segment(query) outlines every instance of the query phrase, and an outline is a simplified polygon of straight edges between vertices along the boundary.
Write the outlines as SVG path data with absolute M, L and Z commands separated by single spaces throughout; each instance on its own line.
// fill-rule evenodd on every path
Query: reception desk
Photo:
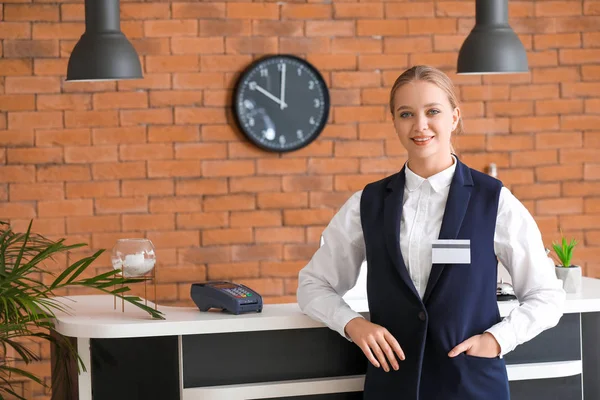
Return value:
M 237 400 L 247 399 L 310 400 L 340 400 L 361 399 L 367 361 L 358 347 L 302 313 L 296 304 L 265 305 L 261 313 L 234 315 L 218 312 L 199 312 L 196 308 L 158 306 L 167 319 L 154 321 L 136 307 L 126 304 L 124 313 L 113 309 L 113 297 L 104 295 L 91 295 L 60 298 L 71 310 L 70 314 L 60 314 L 56 322 L 56 333 L 70 340 L 76 347 L 88 371 L 77 374 L 74 361 L 57 362 L 57 354 L 53 351 L 53 400 L 132 400 Z M 584 278 L 583 293 L 568 296 L 564 314 L 557 326 L 545 332 L 506 355 L 512 400 L 584 399 L 600 400 L 600 345 L 600 280 Z M 351 307 L 368 317 L 368 308 L 365 300 L 350 300 Z M 498 302 L 500 314 L 504 316 L 518 305 L 516 301 Z

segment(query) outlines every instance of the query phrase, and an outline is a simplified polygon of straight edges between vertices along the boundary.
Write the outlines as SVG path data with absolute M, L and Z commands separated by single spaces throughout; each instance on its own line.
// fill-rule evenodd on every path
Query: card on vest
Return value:
M 441 239 L 432 241 L 432 264 L 468 264 L 471 262 L 470 241 L 469 239 Z

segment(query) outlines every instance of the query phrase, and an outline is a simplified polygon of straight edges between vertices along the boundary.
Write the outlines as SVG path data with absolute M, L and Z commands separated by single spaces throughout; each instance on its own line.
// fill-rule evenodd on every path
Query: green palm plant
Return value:
M 552 246 L 559 260 L 562 267 L 567 268 L 571 267 L 571 262 L 573 254 L 573 249 L 578 243 L 573 237 L 569 243 L 563 235 L 560 243 L 554 242 L 553 241 Z
M 49 342 L 59 350 L 56 354 L 65 354 L 75 358 L 79 369 L 85 371 L 85 367 L 71 343 L 60 335 L 53 334 L 56 312 L 69 312 L 69 308 L 57 299 L 54 293 L 58 290 L 68 287 L 82 287 L 94 289 L 113 295 L 148 312 L 152 318 L 164 319 L 162 312 L 144 304 L 143 298 L 125 294 L 131 289 L 126 285 L 142 282 L 144 278 L 126 278 L 119 275 L 120 270 L 113 270 L 86 278 L 82 275 L 104 250 L 99 250 L 92 255 L 80 259 L 74 262 L 58 275 L 45 269 L 43 263 L 57 255 L 62 254 L 87 245 L 82 243 L 67 245 L 64 239 L 53 241 L 31 231 L 31 222 L 25 233 L 15 233 L 8 223 L 0 221 L 0 357 L 0 400 L 9 395 L 25 400 L 14 389 L 11 383 L 14 378 L 25 377 L 44 386 L 42 379 L 22 368 L 16 367 L 14 361 L 19 361 L 27 365 L 40 359 L 24 342 L 35 339 Z M 7 357 L 9 350 L 15 354 L 15 358 Z

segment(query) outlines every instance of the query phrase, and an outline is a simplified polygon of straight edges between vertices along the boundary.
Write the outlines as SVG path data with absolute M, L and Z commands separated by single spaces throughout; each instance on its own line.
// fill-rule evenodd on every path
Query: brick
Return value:
M 231 227 L 257 227 L 280 226 L 282 225 L 282 216 L 280 211 L 277 210 L 273 211 L 235 211 L 231 213 L 230 224 Z
M 146 178 L 146 167 L 145 162 L 139 161 L 134 162 L 107 162 L 92 165 L 92 171 L 94 180 L 128 179 L 135 178 Z
M 118 82 L 118 89 L 122 91 L 144 89 L 171 89 L 171 74 L 167 73 L 144 73 L 144 79 L 128 80 L 123 80 Z
M 600 32 L 587 32 L 582 34 L 583 38 L 583 47 L 586 48 L 595 47 L 599 47 L 598 42 L 599 37 L 600 39 Z M 573 47 L 577 47 L 578 48 L 582 46 L 571 46 Z M 569 46 L 564 46 L 567 47 Z
M 254 192 L 258 193 L 267 192 L 277 192 L 281 191 L 281 177 L 233 177 L 229 179 L 229 189 L 231 193 L 250 193 Z
M 310 192 L 310 208 L 317 208 L 326 207 L 331 208 L 338 209 L 352 196 L 353 192 Z M 318 241 L 322 231 L 323 231 L 324 227 L 322 229 L 314 228 L 307 228 L 310 230 L 318 229 L 318 235 L 316 240 Z M 311 243 L 311 235 L 307 230 L 307 241 Z
M 197 71 L 199 68 L 199 55 L 156 55 L 154 56 L 146 56 L 146 71 L 151 72 L 174 72 Z
M 583 112 L 583 101 L 580 99 L 557 99 L 553 100 L 540 100 L 536 101 L 536 114 L 541 115 L 570 114 L 578 114 Z
M 600 83 L 594 82 L 578 82 L 568 83 L 569 82 L 561 84 L 561 97 L 595 97 L 600 89 Z
M 69 128 L 95 127 L 118 126 L 118 115 L 117 111 L 65 111 L 64 116 L 65 126 Z
M 305 243 L 305 230 L 301 227 L 281 227 L 279 228 L 259 228 L 255 229 L 255 239 L 256 243 Z
M 584 137 L 584 141 L 583 146 L 586 147 L 599 148 L 600 146 L 600 136 L 598 131 L 587 131 L 583 133 Z
M 465 39 L 464 35 L 433 35 L 433 48 L 436 51 L 459 51 Z
M 199 36 L 203 37 L 218 36 L 230 37 L 235 36 L 248 36 L 252 34 L 252 29 L 251 21 L 229 20 L 201 20 L 199 27 Z M 280 23 L 279 21 L 261 20 L 255 20 L 254 23 Z M 274 33 L 269 34 L 268 29 L 264 31 L 262 36 L 278 36 Z M 260 36 L 261 31 L 255 31 L 255 33 Z M 303 29 L 301 25 L 299 29 Z M 291 34 L 287 36 L 295 36 Z
M 292 192 L 290 193 L 271 193 L 257 192 L 257 205 L 259 209 L 275 209 L 298 208 L 303 208 L 308 206 L 308 198 L 307 193 Z
M 228 244 L 253 243 L 254 239 L 252 228 L 238 228 L 232 229 L 206 229 L 202 231 L 202 244 L 205 246 Z
M 298 272 L 307 264 L 301 261 L 284 261 L 282 262 L 265 262 L 261 263 L 260 268 L 261 276 L 270 277 L 290 277 L 295 278 L 298 276 Z
M 578 229 L 596 229 L 600 220 L 600 216 L 596 215 L 564 215 L 559 217 L 559 223 L 561 227 L 566 227 L 569 231 L 575 227 Z
M 597 114 L 599 109 L 600 103 L 600 99 L 586 99 L 585 102 L 585 113 L 588 114 Z
M 333 182 L 331 176 L 285 176 L 282 181 L 283 185 L 283 192 L 296 192 L 318 190 L 333 190 Z
M 357 25 L 357 36 L 403 36 L 407 34 L 408 30 L 408 24 L 406 20 L 379 20 L 361 19 L 356 21 Z
M 0 68 L 3 76 L 16 76 L 31 75 L 33 71 L 32 61 L 27 59 L 0 59 Z
M 236 263 L 217 263 L 208 265 L 207 270 L 208 278 L 212 280 L 225 279 L 252 278 L 256 278 L 260 276 L 259 263 L 257 262 L 240 262 Z
M 531 101 L 492 101 L 487 103 L 486 112 L 486 116 L 497 117 L 518 116 L 529 115 L 533 115 L 533 107 L 534 103 Z
M 465 1 L 445 1 L 441 2 L 437 2 L 435 12 L 437 17 L 475 17 L 475 4 L 471 2 Z
M 214 263 L 227 262 L 231 260 L 231 251 L 229 246 L 214 246 L 212 247 L 207 247 L 188 249 L 184 251 L 179 250 L 179 257 L 182 262 L 189 262 L 197 264 L 200 263 Z
M 176 194 L 179 196 L 212 194 L 224 194 L 228 192 L 227 179 L 210 179 L 202 178 L 200 179 L 178 180 L 176 183 Z
M 535 10 L 536 16 L 541 17 L 545 17 L 549 16 L 560 17 L 569 16 L 567 15 L 577 16 L 582 15 L 582 6 L 581 2 L 565 1 L 548 1 L 548 2 L 535 3 Z
M 561 149 L 559 154 L 561 163 L 564 164 L 587 162 L 593 162 L 597 161 L 597 150 L 593 149 L 587 149 Z
M 536 184 L 513 185 L 512 190 L 513 194 L 520 200 L 543 199 L 547 198 L 558 197 L 560 196 L 560 183 L 534 183 Z
M 348 158 L 337 157 L 329 159 L 327 158 L 319 159 L 317 158 L 309 159 L 308 164 L 308 174 L 323 174 L 327 175 L 339 173 L 355 173 L 359 171 L 359 163 L 357 159 L 353 158 Z
M 463 135 L 459 135 L 454 137 L 454 148 L 458 150 L 459 152 L 464 151 L 473 151 L 477 150 L 480 151 L 485 149 L 486 135 L 469 135 L 467 136 Z
M 215 72 L 215 73 L 208 72 L 210 73 L 174 73 L 173 84 L 174 88 L 187 90 L 194 89 L 220 89 L 225 87 L 224 74 Z
M 596 63 L 600 61 L 600 49 L 560 49 L 559 52 L 559 59 L 561 64 L 573 64 L 577 65 L 586 64 L 592 64 Z
M 173 124 L 173 111 L 169 108 L 152 108 L 154 109 L 140 110 L 121 110 L 119 111 L 121 126 L 131 126 L 144 124 L 148 125 L 153 124 Z
M 31 23 L 27 22 L 0 22 L 0 39 L 27 39 L 31 38 Z
M 509 74 L 498 74 L 482 75 L 484 85 L 504 85 L 508 84 L 514 86 L 520 84 L 530 84 L 532 81 L 532 72 L 530 71 L 525 73 Z M 469 75 L 457 75 L 457 77 L 461 76 L 469 77 Z M 471 82 L 474 84 L 480 84 L 480 82 Z M 453 77 L 453 81 L 457 78 Z
M 253 36 L 272 36 L 279 37 L 283 36 L 287 37 L 302 36 L 304 35 L 304 23 L 301 21 L 286 21 L 258 20 L 253 20 L 251 29 Z M 229 23 L 235 22 L 238 28 L 244 27 L 242 35 L 250 35 L 250 29 L 246 30 L 246 25 L 238 23 L 241 21 L 233 21 Z M 236 36 L 237 31 L 232 34 L 229 30 L 225 30 L 224 35 L 231 36 Z M 216 32 L 221 32 L 217 28 Z
M 59 148 L 9 148 L 7 151 L 7 162 L 10 164 L 34 164 L 57 163 L 61 163 L 63 159 L 63 151 Z
M 231 19 L 250 19 L 254 20 L 261 19 L 279 19 L 279 4 L 259 3 L 227 3 L 226 8 L 226 18 Z
M 177 20 L 147 20 L 143 21 L 144 36 L 149 37 L 166 37 L 189 36 L 196 36 L 198 32 L 198 21 L 193 19 L 181 19 Z M 172 5 L 175 9 L 175 4 Z
M 385 117 L 385 107 L 381 106 L 361 106 L 359 107 L 338 107 L 334 109 L 334 119 L 335 123 L 365 122 L 376 122 L 383 121 Z
M 64 218 L 35 218 L 33 219 L 27 219 L 23 220 L 15 219 L 11 219 L 11 227 L 16 232 L 26 232 L 30 222 L 32 222 L 32 231 L 44 235 L 65 235 L 65 225 Z M 54 261 L 58 262 L 58 256 L 56 256 Z M 60 258 L 67 259 L 64 256 Z M 49 264 L 43 264 L 46 266 Z
M 461 96 L 462 100 L 466 101 L 487 100 L 508 100 L 509 98 L 510 89 L 509 86 L 501 85 L 496 85 L 492 86 L 467 86 L 461 87 Z
M 237 72 L 251 61 L 251 55 L 212 55 L 200 58 L 200 71 L 217 72 L 221 73 L 226 72 Z M 215 87 L 223 87 L 224 80 L 220 80 L 220 85 Z
M 190 18 L 194 19 L 199 18 L 215 19 L 219 18 L 223 18 L 227 15 L 225 13 L 226 7 L 225 3 L 214 2 L 210 3 L 200 3 L 176 2 L 171 4 L 172 10 L 172 17 L 180 19 L 186 18 Z
M 274 37 L 233 37 L 229 38 L 226 38 L 225 48 L 226 48 L 225 52 L 229 54 L 270 54 L 278 52 L 278 38 Z
M 600 199 L 594 198 L 585 198 L 584 201 L 584 207 L 585 213 L 590 213 L 595 214 L 600 213 Z
M 6 95 L 0 94 L 0 109 L 4 111 L 26 111 L 35 109 L 35 95 L 29 94 L 12 94 Z
M 177 220 L 176 224 L 179 229 L 208 228 L 225 227 L 229 225 L 229 212 L 195 212 L 193 213 L 177 213 Z
M 131 161 L 134 160 L 148 160 L 169 159 L 173 159 L 173 147 L 171 143 L 166 144 L 159 143 L 155 144 L 124 144 L 119 147 L 119 159 Z
M 65 153 L 65 163 L 83 163 L 106 162 L 113 162 L 117 161 L 117 146 L 78 146 L 76 147 L 67 147 L 64 149 Z
M 283 255 L 283 247 L 279 244 L 264 244 L 260 245 L 237 245 L 231 246 L 231 261 L 259 261 L 263 262 L 268 260 L 274 261 L 281 260 Z M 256 288 L 254 285 L 250 287 Z
M 197 126 L 148 126 L 148 142 L 184 142 L 197 141 L 199 137 L 199 130 Z
M 383 4 L 379 3 L 336 3 L 333 10 L 335 19 L 351 19 L 374 18 L 384 18 L 384 13 Z
M 316 53 L 332 53 L 331 39 L 320 37 L 306 38 L 288 38 L 282 37 L 280 40 L 279 49 L 281 53 L 297 54 Z M 336 53 L 352 52 L 352 49 L 360 44 L 367 45 L 373 41 L 362 41 L 349 39 L 349 41 L 336 41 Z M 346 48 L 342 47 L 345 45 L 350 46 Z
M 101 182 L 66 182 L 66 198 L 89 198 L 112 197 L 120 196 L 120 185 L 118 181 L 105 181 Z
M 20 203 L 13 202 L 9 203 L 0 203 L 0 214 L 3 218 L 7 219 L 20 218 L 26 218 L 30 219 L 36 217 L 35 207 L 34 203 Z
M 569 147 L 577 148 L 582 147 L 583 143 L 582 134 L 579 132 L 564 132 L 559 133 L 536 133 L 536 148 L 554 148 L 558 149 L 563 148 L 571 148 Z
M 359 88 L 352 89 L 330 89 L 329 93 L 331 105 L 335 106 L 342 105 L 360 105 L 361 101 L 361 92 Z M 379 103 L 369 103 L 371 104 L 381 104 Z M 365 102 L 365 104 L 370 104 L 368 103 Z
M 59 46 L 57 40 L 22 40 L 20 39 L 14 40 L 4 39 L 4 57 L 12 58 L 33 57 L 59 57 Z
M 93 94 L 93 106 L 95 110 L 118 109 L 141 108 L 148 108 L 148 97 L 146 93 L 140 92 L 118 92 L 116 93 L 97 93 Z
M 170 5 L 168 4 L 153 3 L 149 4 L 139 3 L 125 3 L 121 5 L 120 12 L 120 16 L 122 20 L 135 19 L 140 19 L 144 20 L 149 19 L 158 19 L 170 15 Z
M 546 100 L 550 98 L 555 98 L 559 97 L 559 88 L 558 84 L 547 84 L 541 85 L 524 85 L 514 86 L 510 88 L 510 100 L 532 100 L 539 99 Z
M 36 103 L 38 110 L 51 110 L 55 111 L 62 110 L 90 110 L 92 105 L 91 97 L 90 95 L 74 94 L 64 94 L 54 95 L 48 94 L 50 95 L 38 95 Z
M 355 25 L 354 21 L 306 21 L 306 36 L 324 36 L 328 37 L 343 36 L 355 36 Z
M 13 146 L 33 146 L 34 141 L 34 137 L 33 130 L 25 129 L 27 130 L 4 130 L 0 131 L 0 146 L 12 147 Z M 4 158 L 3 163 L 5 163 L 6 154 L 2 157 Z
M 200 211 L 202 207 L 202 202 L 200 198 L 188 198 L 166 197 L 162 197 L 158 198 L 154 198 L 150 199 L 150 213 L 168 212 L 172 212 L 176 213 L 181 212 L 187 212 Z
M 92 132 L 93 141 L 94 145 L 124 144 L 131 143 L 140 143 L 146 141 L 146 131 L 145 127 L 128 127 L 124 128 L 120 127 L 118 128 L 95 128 Z
M 227 121 L 225 109 L 219 108 L 199 108 L 177 107 L 175 109 L 175 124 L 207 124 L 226 123 Z
M 70 200 L 48 201 L 38 201 L 38 212 L 40 217 L 56 217 L 61 216 L 65 217 L 76 216 L 85 216 L 93 214 L 93 204 L 91 199 L 68 199 Z
M 45 93 L 59 93 L 61 85 L 59 77 L 24 77 L 10 76 L 5 78 L 5 93 L 9 94 L 14 93 L 30 93 L 34 94 Z
M 556 130 L 560 128 L 559 119 L 557 116 L 550 116 L 546 117 L 520 117 L 511 119 L 511 132 L 518 133 L 525 132 L 525 133 L 541 131 Z
M 299 4 L 290 3 L 282 5 L 281 14 L 282 19 L 305 19 L 309 20 L 322 19 L 331 19 L 333 10 L 331 5 L 325 4 Z M 338 20 L 339 16 L 337 16 Z
M 252 161 L 241 161 L 206 161 L 202 162 L 203 171 L 203 175 L 209 177 L 214 177 L 225 176 L 229 177 L 234 176 L 240 176 L 255 175 L 255 163 Z
M 412 18 L 408 20 L 408 35 L 419 35 L 442 34 L 453 34 L 458 32 L 458 24 L 456 18 Z
M 494 151 L 514 151 L 532 149 L 534 146 L 534 136 L 516 135 L 511 135 L 509 136 L 489 136 L 487 144 L 487 150 Z
M 33 112 L 25 111 L 21 112 L 17 111 L 8 113 L 8 129 L 21 129 L 44 128 L 59 128 L 63 127 L 62 115 L 60 112 L 44 111 L 37 111 Z
M 311 258 L 314 253 L 317 249 L 317 246 L 314 244 L 307 245 L 301 244 L 288 244 L 284 245 L 284 249 L 283 260 L 306 260 Z
M 527 167 L 543 165 L 552 165 L 558 163 L 558 154 L 557 150 L 537 150 L 535 151 L 515 151 L 510 154 L 511 166 L 518 167 Z
M 46 22 L 59 20 L 59 9 L 58 5 L 50 4 L 4 4 L 4 21 L 42 21 Z
M 145 36 L 144 31 L 144 21 L 126 20 L 128 21 L 121 21 L 121 30 L 125 36 L 129 39 L 134 39 L 141 38 Z
M 147 233 L 147 238 L 152 241 L 156 248 L 170 248 L 191 247 L 193 246 L 198 247 L 200 244 L 200 237 L 199 232 L 192 230 L 188 231 L 172 231 L 150 232 Z
M 581 37 L 580 33 L 564 33 L 562 34 L 544 34 L 534 35 L 534 46 L 535 50 L 544 50 L 554 48 L 577 48 L 581 47 Z
M 573 180 L 581 180 L 583 177 L 583 170 L 582 165 L 572 164 L 574 165 L 567 165 L 545 166 L 536 168 L 536 175 L 537 181 L 542 182 L 553 182 Z
M 227 158 L 227 148 L 225 144 L 217 143 L 192 143 L 188 144 L 175 144 L 175 158 L 180 159 L 199 159 L 203 160 L 210 159 L 223 159 Z
M 367 174 L 387 172 L 388 173 L 393 173 L 397 172 L 399 168 L 403 165 L 407 158 L 397 157 L 387 157 L 385 158 L 364 158 L 360 160 L 360 172 Z
M 581 214 L 583 211 L 583 198 L 574 198 L 566 197 L 568 198 L 552 199 L 542 199 L 536 201 L 536 214 L 542 215 L 547 214 L 551 215 L 570 214 Z
M 62 183 L 16 183 L 9 185 L 9 193 L 11 201 L 46 200 L 61 200 L 65 198 L 64 188 Z
M 184 265 L 182 266 L 171 266 L 157 270 L 157 281 L 161 282 L 170 283 L 192 282 L 205 281 L 207 276 L 207 267 L 203 265 Z M 163 252 L 161 252 L 161 259 L 165 259 L 162 256 Z M 181 289 L 181 284 L 178 288 Z
M 82 23 L 73 23 L 69 22 L 65 23 L 55 23 L 43 21 L 45 22 L 34 23 L 32 28 L 32 38 L 38 40 L 61 39 L 65 39 L 78 40 L 85 30 L 85 25 Z
M 263 175 L 278 175 L 299 174 L 304 174 L 307 170 L 307 163 L 305 158 L 295 158 L 293 159 L 263 159 L 257 160 L 257 173 Z
M 199 160 L 184 160 L 174 160 L 156 161 L 152 160 L 148 162 L 148 176 L 152 178 L 163 177 L 193 177 L 201 175 L 201 165 Z
M 171 50 L 173 54 L 221 54 L 225 52 L 225 47 L 223 38 L 219 37 L 175 37 L 171 39 Z
M 530 68 L 535 67 L 544 67 L 557 66 L 559 59 L 558 54 L 556 50 L 547 50 L 549 51 L 531 52 L 528 56 L 528 61 Z
M 121 225 L 119 216 L 94 216 L 90 217 L 66 217 L 67 231 L 69 234 L 74 233 L 83 233 L 106 232 L 112 232 L 120 230 Z
M 256 202 L 254 194 L 232 194 L 230 195 L 213 195 L 204 197 L 204 211 L 220 211 L 243 210 L 252 210 L 256 208 Z
M 579 69 L 575 67 L 560 67 L 556 68 L 539 68 L 533 70 L 533 83 L 557 83 L 573 81 L 580 81 L 580 76 Z
M 561 128 L 565 130 L 592 130 L 597 129 L 598 125 L 600 121 L 600 116 L 590 115 L 575 115 L 571 116 L 561 116 Z
M 585 164 L 584 167 L 584 179 L 587 180 L 600 180 L 600 165 L 598 164 Z
M 169 91 L 162 90 L 160 91 L 154 91 L 150 92 L 150 97 L 149 99 L 151 108 L 152 107 L 171 106 L 178 105 L 198 106 L 202 104 L 202 92 L 200 91 L 179 90 Z
M 117 214 L 122 215 L 126 213 L 146 213 L 148 210 L 148 201 L 146 197 L 117 197 L 105 198 L 99 197 L 95 199 L 95 210 L 96 214 Z
M 74 166 L 76 165 L 61 165 L 57 166 L 43 166 L 37 168 L 37 181 L 42 182 L 69 181 L 87 181 L 91 179 L 90 168 L 88 165 Z
M 596 196 L 600 195 L 600 183 L 594 182 L 564 182 L 562 192 L 570 196 Z
M 362 54 L 371 53 L 382 53 L 383 43 L 381 39 L 377 38 L 349 38 L 333 37 L 332 42 L 331 49 L 334 54 L 343 54 L 350 53 L 354 54 L 358 53 Z
M 123 230 L 125 231 L 134 230 L 132 231 L 141 230 L 172 230 L 175 226 L 175 220 L 174 215 L 169 213 L 165 214 L 157 214 L 155 213 L 151 215 L 127 214 L 122 216 L 122 222 Z

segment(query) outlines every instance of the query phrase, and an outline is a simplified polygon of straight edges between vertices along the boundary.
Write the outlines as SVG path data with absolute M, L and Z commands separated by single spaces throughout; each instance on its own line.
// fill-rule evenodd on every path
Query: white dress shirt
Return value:
M 547 257 L 540 232 L 533 218 L 525 207 L 507 188 L 503 187 L 500 193 L 494 240 L 495 254 L 510 274 L 516 295 L 521 304 L 501 321 L 487 330 L 495 337 L 499 344 L 503 355 L 547 329 L 556 325 L 562 315 L 565 293 L 554 271 L 554 263 Z M 351 319 L 362 316 L 350 308 L 342 296 L 356 284 L 361 265 L 365 258 L 365 246 L 360 217 L 361 190 L 352 195 L 332 219 L 323 233 L 323 245 L 317 250 L 308 264 L 300 271 L 297 295 L 299 305 L 303 312 L 346 337 L 344 327 Z M 452 166 L 426 179 L 417 175 L 406 166 L 400 237 L 401 252 L 412 281 L 422 299 L 432 267 L 432 241 L 438 238 L 450 186 L 456 166 L 456 160 Z

